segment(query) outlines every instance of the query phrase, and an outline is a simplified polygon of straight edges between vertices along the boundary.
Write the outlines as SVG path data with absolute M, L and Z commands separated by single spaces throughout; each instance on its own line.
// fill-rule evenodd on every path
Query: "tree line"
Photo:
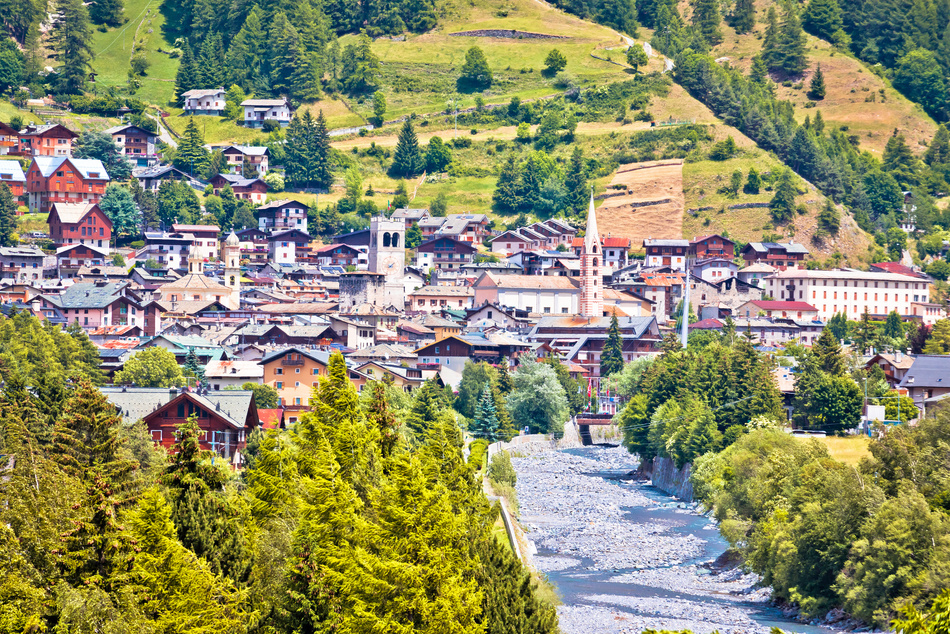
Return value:
M 104 631 L 117 624 L 136 631 L 271 632 L 330 631 L 361 632 L 395 628 L 422 632 L 557 631 L 555 608 L 539 600 L 527 571 L 491 533 L 497 511 L 487 503 L 473 469 L 463 461 L 461 432 L 450 407 L 452 395 L 430 380 L 412 398 L 384 382 L 369 383 L 361 396 L 348 378 L 344 358 L 336 353 L 313 395 L 311 409 L 292 430 L 255 431 L 248 440 L 245 470 L 235 474 L 223 460 L 200 448 L 202 432 L 194 418 L 179 427 L 171 454 L 155 447 L 143 425 L 125 422 L 86 376 L 70 384 L 58 381 L 56 394 L 37 393 L 46 376 L 17 371 L 9 362 L 1 370 L 6 381 L 0 399 L 0 449 L 5 465 L 0 487 L 0 583 L 5 631 Z M 29 358 L 0 345 L 0 357 L 25 364 Z M 37 329 L 35 318 L 12 319 Z M 8 324 L 0 323 L 0 342 Z

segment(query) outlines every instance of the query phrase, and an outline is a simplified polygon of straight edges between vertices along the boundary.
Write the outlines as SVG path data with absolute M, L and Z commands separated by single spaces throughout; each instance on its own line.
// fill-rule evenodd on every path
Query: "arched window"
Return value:
M 596 258 L 593 258 L 593 267 L 598 267 L 598 258 L 594 257 Z
M 232 275 L 230 278 L 229 283 L 232 286 L 236 286 L 236 277 Z
M 390 233 L 386 232 L 383 237 L 383 247 L 390 247 Z
M 392 233 L 392 247 L 395 248 L 399 247 L 400 234 L 396 233 Z
M 594 253 L 596 254 L 598 249 L 596 244 L 595 244 L 593 245 L 592 246 L 592 253 Z

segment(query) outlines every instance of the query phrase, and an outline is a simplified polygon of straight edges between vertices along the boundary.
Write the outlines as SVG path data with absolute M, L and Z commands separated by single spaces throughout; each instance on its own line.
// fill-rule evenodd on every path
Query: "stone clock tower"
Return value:
M 385 275 L 385 303 L 401 310 L 405 307 L 405 294 L 403 280 L 405 273 L 405 223 L 401 220 L 391 220 L 384 217 L 375 217 L 371 219 L 370 232 L 370 242 L 368 254 L 368 263 L 369 271 Z

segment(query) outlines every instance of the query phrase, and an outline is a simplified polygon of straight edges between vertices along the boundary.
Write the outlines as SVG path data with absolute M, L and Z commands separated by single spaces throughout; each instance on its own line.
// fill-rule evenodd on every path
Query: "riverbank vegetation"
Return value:
M 385 383 L 369 384 L 361 398 L 349 380 L 341 354 L 332 356 L 328 374 L 314 390 L 312 408 L 292 430 L 254 431 L 246 449 L 247 468 L 236 474 L 222 458 L 200 449 L 200 429 L 192 420 L 179 428 L 172 454 L 155 447 L 143 426 L 124 421 L 89 379 L 99 371 L 82 365 L 86 335 L 62 333 L 54 346 L 32 316 L 0 320 L 3 389 L 0 404 L 0 632 L 349 632 L 392 631 L 436 632 L 557 631 L 555 608 L 538 598 L 528 572 L 492 534 L 498 511 L 486 501 L 472 467 L 462 459 L 462 435 L 447 392 L 430 381 L 411 399 Z M 42 362 L 59 381 L 59 392 L 46 386 L 33 364 Z M 46 356 L 33 345 L 42 339 Z
M 778 601 L 796 605 L 804 615 L 816 616 L 838 607 L 866 622 L 885 627 L 908 604 L 924 610 L 950 582 L 950 408 L 942 408 L 910 428 L 907 424 L 887 426 L 886 432 L 866 443 L 860 439 L 802 440 L 785 433 L 778 422 L 785 420 L 767 356 L 756 352 L 748 338 L 727 328 L 726 336 L 692 344 L 685 352 L 673 338 L 664 341 L 664 353 L 655 360 L 628 364 L 615 380 L 617 391 L 632 396 L 617 420 L 624 434 L 624 445 L 644 459 L 669 458 L 680 468 L 691 462 L 695 496 L 714 512 L 724 537 L 743 557 L 745 567 L 761 576 Z M 846 371 L 846 359 L 831 335 L 822 338 L 800 361 L 795 404 L 805 426 L 819 419 L 838 432 L 854 424 L 848 419 L 859 388 Z

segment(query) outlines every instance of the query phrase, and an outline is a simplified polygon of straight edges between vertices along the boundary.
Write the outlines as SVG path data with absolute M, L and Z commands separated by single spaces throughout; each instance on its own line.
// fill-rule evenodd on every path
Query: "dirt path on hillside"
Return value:
M 685 202 L 682 175 L 683 160 L 677 159 L 667 160 L 628 164 L 620 166 L 608 186 L 605 199 L 597 211 L 598 224 L 602 231 L 607 228 L 611 235 L 630 238 L 634 249 L 640 249 L 644 239 L 682 239 L 682 227 Z

